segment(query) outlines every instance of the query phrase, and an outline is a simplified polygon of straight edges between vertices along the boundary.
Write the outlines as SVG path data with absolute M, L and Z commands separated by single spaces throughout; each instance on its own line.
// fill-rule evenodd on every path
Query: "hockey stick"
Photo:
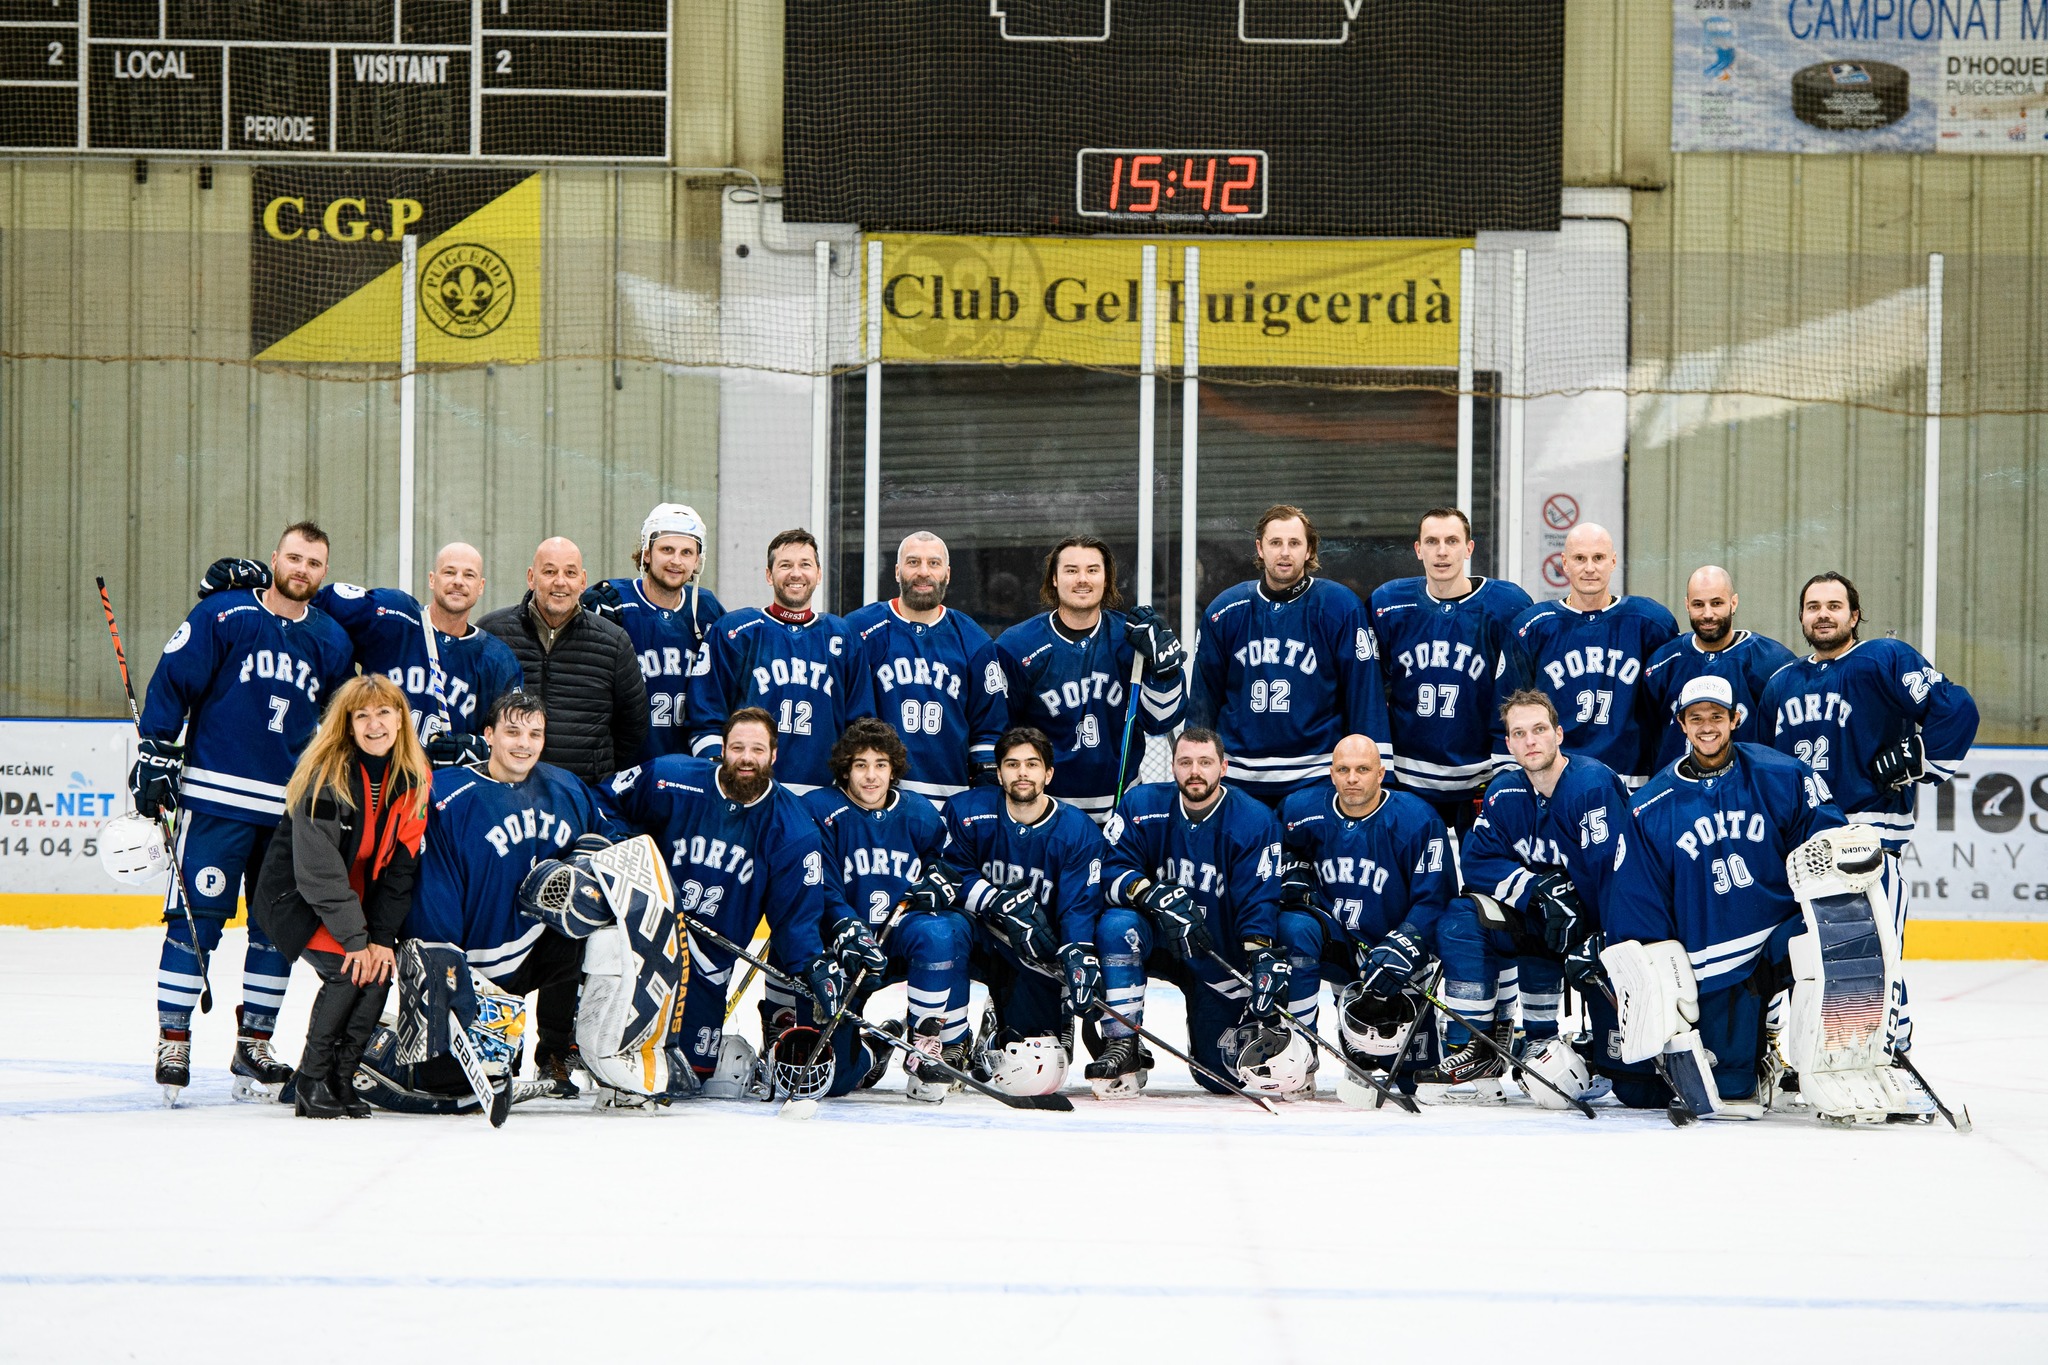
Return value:
M 423 603 L 420 608 L 420 620 L 427 653 L 430 661 L 429 676 L 429 691 L 437 705 L 437 717 L 441 733 L 454 733 L 446 695 L 445 677 L 440 660 L 435 628 L 430 617 L 431 606 Z M 420 727 L 422 743 L 432 740 L 435 733 L 424 717 Z
M 487 1116 L 493 1128 L 502 1127 L 511 1107 L 511 1079 L 508 1075 L 504 1090 L 495 1090 L 482 1068 L 482 1064 L 459 1017 L 451 1010 L 449 1014 L 449 1036 L 450 1050 L 479 1104 L 481 1113 Z
M 1242 1084 L 1211 1069 L 1112 1007 L 1104 1000 L 1097 999 L 1095 1008 L 1105 1016 L 1187 1065 L 1193 1073 L 1207 1077 L 1233 1094 L 1240 1096 L 1269 1113 L 1277 1115 L 1279 1111 L 1267 1100 Z M 1058 980 L 1064 979 L 1043 965 L 1024 958 L 1019 953 L 1018 958 L 1030 971 Z
M 182 910 L 192 941 L 191 946 L 198 962 L 201 985 L 199 1005 L 202 1013 L 210 1012 L 212 1005 L 210 985 L 209 955 L 203 946 L 182 880 L 182 873 L 177 861 L 175 832 L 170 822 L 160 813 L 157 818 L 165 836 L 166 854 L 172 879 L 173 893 Z M 103 577 L 95 577 L 112 640 L 127 700 L 139 740 L 143 739 L 141 718 L 108 590 Z
M 1563 1090 L 1525 1065 L 1517 1062 L 1507 1050 L 1501 1047 L 1481 1024 L 1451 1008 L 1426 987 L 1420 987 L 1420 992 L 1423 998 L 1442 1013 L 1457 1020 L 1466 1027 L 1472 1037 L 1484 1043 L 1509 1070 L 1521 1077 L 1531 1077 L 1553 1093 L 1581 1112 L 1590 1120 L 1596 1119 L 1596 1113 L 1587 1101 L 1566 1094 Z
M 1072 1111 L 1071 1101 L 1063 1095 L 1017 1096 L 996 1089 L 897 1038 L 859 1016 L 854 1016 L 855 1026 L 865 1035 L 913 1056 L 921 1068 L 928 1067 L 1012 1108 Z M 768 965 L 687 912 L 679 912 L 685 927 L 715 946 L 756 967 L 770 980 L 815 1002 L 815 997 L 807 984 Z
M 815 1067 L 830 1043 L 830 1039 L 853 1003 L 870 972 L 864 966 L 850 983 L 839 1007 L 821 1031 L 819 1042 L 815 1045 L 805 1064 L 808 1067 Z M 878 945 L 885 942 L 907 909 L 908 896 L 898 902 L 877 940 Z
M 1405 1060 L 1418 1030 L 1425 1016 L 1424 1011 L 1418 1009 L 1416 1017 L 1410 1021 L 1399 1041 L 1389 1069 L 1390 1080 L 1395 1077 L 1401 1062 Z M 1434 964 L 1423 968 L 1425 986 L 1431 983 L 1435 974 Z M 1373 1108 L 1378 1109 L 1385 1103 L 1384 1095 L 1375 1094 Z
M 1936 1108 L 1957 1133 L 1967 1134 L 1973 1131 L 1973 1125 L 1966 1105 L 1958 1106 L 1957 1111 L 1952 1112 L 1939 1097 L 1924 1076 L 1910 1058 L 1910 1053 L 1898 1053 L 1895 1060 L 1921 1085 Z
M 1113 815 L 1125 792 L 1127 771 L 1139 704 L 1139 696 L 1145 656 L 1134 650 L 1131 672 L 1127 693 L 1127 706 L 1121 746 L 1117 782 L 1111 809 Z
M 1336 1058 L 1353 1075 L 1366 1082 L 1384 1098 L 1409 1113 L 1419 1115 L 1419 1108 L 1413 1098 L 1390 1088 L 1375 1077 L 1362 1071 L 1340 1050 L 1296 1019 L 1283 1003 L 1279 1014 L 1283 1025 Z M 1232 966 L 1212 946 L 1205 954 L 1219 967 L 1248 990 L 1253 988 L 1250 978 Z
M 744 974 L 737 990 L 732 992 L 724 1013 L 724 1023 L 730 1021 L 759 972 L 758 967 L 750 966 L 748 971 Z M 750 949 L 756 952 L 764 952 L 769 938 L 765 935 L 750 942 Z

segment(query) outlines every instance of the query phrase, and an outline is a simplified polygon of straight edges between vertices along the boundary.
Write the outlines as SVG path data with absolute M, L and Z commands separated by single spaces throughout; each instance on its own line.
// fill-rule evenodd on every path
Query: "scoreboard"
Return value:
M 664 160 L 667 154 L 670 0 L 0 0 L 0 150 L 336 157 Z
M 1556 230 L 1560 211 L 1565 0 L 785 0 L 785 220 L 857 223 L 870 230 L 1068 234 L 1188 232 L 1246 235 L 1462 237 L 1480 230 Z

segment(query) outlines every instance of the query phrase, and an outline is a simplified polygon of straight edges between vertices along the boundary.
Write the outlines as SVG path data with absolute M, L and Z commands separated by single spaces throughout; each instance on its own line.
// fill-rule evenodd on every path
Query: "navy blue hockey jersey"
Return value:
M 1655 942 L 1675 939 L 1686 949 L 1702 992 L 1723 989 L 1741 980 L 1772 931 L 1801 911 L 1787 884 L 1787 854 L 1817 833 L 1846 823 L 1823 783 L 1803 762 L 1760 745 L 1737 743 L 1729 766 L 1703 779 L 1685 776 L 1678 763 L 1662 771 L 1638 795 L 1633 807 L 1637 841 L 1602 912 L 1609 938 Z
M 1902 640 L 1883 638 L 1859 642 L 1834 660 L 1796 659 L 1771 677 L 1763 693 L 1760 740 L 1803 761 L 1825 780 L 1837 804 L 1851 819 L 1877 827 L 1888 849 L 1896 852 L 1910 840 L 1914 822 L 1915 794 L 1911 787 L 1895 792 L 1877 785 L 1869 771 L 1878 751 L 1918 730 L 1925 750 L 1928 784 L 1949 780 L 1974 740 L 1980 718 L 1973 698 Z
M 1136 698 L 1127 696 L 1134 652 L 1124 635 L 1124 614 L 1105 610 L 1095 628 L 1080 641 L 1069 640 L 1054 627 L 1050 611 L 1010 627 L 995 643 L 1007 678 L 1011 724 L 1035 726 L 1047 734 L 1056 750 L 1050 793 L 1077 806 L 1099 823 L 1108 818 L 1116 796 L 1120 762 L 1125 783 L 1133 782 L 1144 753 L 1144 736 L 1171 734 L 1186 710 L 1186 682 L 1179 672 L 1141 681 Z M 1131 708 L 1137 708 L 1129 754 L 1120 749 Z
M 1295 793 L 1284 803 L 1281 820 L 1288 859 L 1311 867 L 1327 908 L 1345 929 L 1371 943 L 1405 921 L 1427 936 L 1457 890 L 1446 825 L 1426 801 L 1408 792 L 1386 791 L 1374 811 L 1355 820 L 1341 812 L 1334 789 L 1320 786 Z
M 1660 736 L 1658 716 L 1643 717 L 1640 693 L 1643 668 L 1652 655 L 1679 633 L 1673 614 L 1652 599 L 1626 595 L 1597 611 L 1581 612 L 1558 602 L 1537 603 L 1516 620 L 1508 656 L 1505 692 L 1531 686 L 1548 694 L 1559 712 L 1566 752 L 1598 759 L 1634 787 L 1646 779 Z
M 874 714 L 896 728 L 910 755 L 910 772 L 902 786 L 940 803 L 969 787 L 975 765 L 994 764 L 994 743 L 1009 724 L 1007 682 L 993 640 L 965 614 L 947 608 L 931 626 L 909 621 L 898 612 L 894 601 L 873 602 L 849 614 L 845 622 L 861 641 L 861 659 L 874 683 Z
M 608 580 L 623 602 L 617 622 L 626 630 L 639 660 L 648 700 L 650 725 L 646 748 L 637 760 L 644 763 L 667 753 L 689 753 L 688 694 L 692 670 L 702 666 L 702 646 L 705 636 L 725 612 L 715 595 L 692 584 L 684 587 L 679 607 L 672 611 L 657 606 L 647 598 L 638 576 Z
M 1441 799 L 1478 794 L 1505 758 L 1504 731 L 1498 712 L 1506 647 L 1516 618 L 1533 604 L 1527 593 L 1514 583 L 1482 578 L 1468 595 L 1443 601 L 1429 595 L 1426 578 L 1417 576 L 1384 583 L 1371 595 L 1370 618 L 1388 691 L 1395 774 L 1401 787 Z
M 321 588 L 313 604 L 328 613 L 347 632 L 362 670 L 387 676 L 407 694 L 416 732 L 425 737 L 430 720 L 435 731 L 480 735 L 491 704 L 503 693 L 523 686 L 523 670 L 508 644 L 471 623 L 465 636 L 457 637 L 432 629 L 439 662 L 429 652 L 420 602 L 401 590 L 335 583 Z
M 565 770 L 542 762 L 519 784 L 491 779 L 483 763 L 435 773 L 418 879 L 402 935 L 463 948 L 473 969 L 491 980 L 504 980 L 520 967 L 542 931 L 542 922 L 519 913 L 515 895 L 522 879 L 538 860 L 559 857 L 577 837 L 595 832 L 617 841 L 629 833 L 604 811 L 589 786 Z
M 775 778 L 800 795 L 831 783 L 829 756 L 840 733 L 855 718 L 873 715 L 871 678 L 858 659 L 858 641 L 840 617 L 821 613 L 802 625 L 779 622 L 759 608 L 744 608 L 724 615 L 708 633 L 689 689 L 691 753 L 711 759 L 722 755 L 721 728 L 731 712 L 750 706 L 764 709 L 777 721 Z
M 636 831 L 650 834 L 669 856 L 680 911 L 690 913 L 730 940 L 746 943 L 765 914 L 779 962 L 801 968 L 819 955 L 827 876 L 817 826 L 800 798 L 775 782 L 754 802 L 744 805 L 725 796 L 716 779 L 717 764 L 683 755 L 668 755 L 649 765 L 626 770 L 604 781 L 598 793 Z
M 1661 646 L 1646 665 L 1640 686 L 1644 724 L 1657 726 L 1660 738 L 1652 769 L 1663 769 L 1685 755 L 1689 747 L 1675 712 L 1685 684 L 1697 677 L 1712 675 L 1727 679 L 1734 693 L 1738 712 L 1734 740 L 1760 743 L 1762 736 L 1760 705 L 1763 690 L 1771 676 L 1795 657 L 1789 649 L 1771 638 L 1740 629 L 1732 642 L 1719 651 L 1703 650 L 1690 632 Z
M 178 800 L 185 807 L 253 824 L 274 826 L 284 813 L 284 792 L 299 754 L 312 737 L 331 691 L 355 673 L 353 652 L 346 633 L 325 612 L 309 605 L 301 620 L 286 620 L 264 607 L 258 590 L 241 589 L 216 592 L 198 603 L 171 636 L 147 688 L 140 729 L 143 736 L 169 742 L 185 730 L 185 763 Z
M 822 786 L 802 798 L 818 824 L 828 870 L 827 897 L 831 907 L 828 918 L 859 917 L 879 935 L 908 888 L 938 858 L 946 836 L 942 818 L 930 801 L 902 791 L 892 792 L 887 804 L 879 810 L 866 810 L 835 786 Z
M 1481 810 L 1461 849 L 1463 883 L 1521 911 L 1527 911 L 1535 877 L 1547 871 L 1564 871 L 1598 924 L 1616 874 L 1631 855 L 1634 838 L 1627 789 L 1613 771 L 1596 759 L 1572 754 L 1550 797 L 1542 797 L 1519 766 L 1498 775 L 1489 785 Z
M 1362 603 L 1347 587 L 1314 578 L 1300 595 L 1282 603 L 1268 597 L 1260 581 L 1243 582 L 1221 593 L 1206 609 L 1196 651 L 1188 724 L 1217 730 L 1227 747 L 1227 777 L 1247 793 L 1276 806 L 1288 793 L 1328 778 L 1335 742 L 1351 733 L 1362 734 L 1378 742 L 1383 759 L 1392 761 L 1394 751 L 1374 638 Z
M 1105 868 L 1105 896 L 1110 904 L 1130 905 L 1136 885 L 1146 880 L 1181 886 L 1202 910 L 1206 927 L 1226 956 L 1233 956 L 1235 946 L 1250 937 L 1274 938 L 1276 931 L 1283 854 L 1281 828 L 1271 809 L 1244 791 L 1225 785 L 1222 799 L 1197 821 L 1187 817 L 1174 782 L 1142 784 L 1128 792 L 1104 831 L 1109 845 Z
M 1059 942 L 1093 942 L 1099 911 L 1104 849 L 1103 832 L 1077 808 L 1056 799 L 1049 800 L 1047 812 L 1034 824 L 1024 826 L 1009 816 L 1004 795 L 994 787 L 967 790 L 948 801 L 944 811 L 946 838 L 941 857 L 962 875 L 961 903 L 972 916 L 981 917 L 1001 890 L 1030 889 Z

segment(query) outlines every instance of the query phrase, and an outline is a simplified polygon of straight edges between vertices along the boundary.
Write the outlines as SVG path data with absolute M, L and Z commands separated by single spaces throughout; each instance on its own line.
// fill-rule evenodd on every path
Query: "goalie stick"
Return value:
M 1362 1071 L 1339 1049 L 1296 1019 L 1283 1003 L 1279 1013 L 1283 1025 L 1336 1058 L 1350 1074 L 1367 1083 L 1382 1097 L 1410 1114 L 1419 1115 L 1419 1108 L 1413 1098 L 1387 1086 L 1375 1077 Z M 1249 977 L 1231 966 L 1214 947 L 1207 950 L 1207 956 L 1219 967 L 1248 990 L 1253 988 Z
M 1064 1094 L 1021 1096 L 1009 1094 L 983 1082 L 935 1057 L 920 1051 L 907 1042 L 855 1015 L 851 1021 L 862 1034 L 916 1058 L 920 1070 L 927 1067 L 1011 1108 L 1070 1112 L 1074 1106 Z M 807 984 L 767 964 L 689 913 L 679 911 L 679 916 L 690 932 L 757 968 L 770 980 L 817 1003 Z
M 172 880 L 172 891 L 183 913 L 199 969 L 201 988 L 199 1004 L 202 1013 L 210 1012 L 213 1003 L 210 985 L 209 955 L 203 946 L 182 880 L 182 873 L 177 861 L 175 832 L 169 820 L 159 814 L 158 821 L 165 835 L 166 855 Z M 139 741 L 143 738 L 140 714 L 109 594 L 104 577 L 95 578 L 112 641 L 127 700 Z
M 503 1090 L 493 1087 L 471 1042 L 466 1027 L 451 1009 L 448 1022 L 450 1050 L 479 1104 L 481 1113 L 488 1117 L 491 1126 L 496 1129 L 504 1124 L 512 1103 L 512 1085 L 509 1075 Z
M 1940 1098 L 1911 1059 L 1910 1053 L 1895 1053 L 1898 1065 L 1904 1068 L 1921 1086 L 1937 1110 L 1956 1132 L 1966 1134 L 1973 1132 L 1973 1124 L 1966 1105 L 1960 1105 L 1953 1113 Z

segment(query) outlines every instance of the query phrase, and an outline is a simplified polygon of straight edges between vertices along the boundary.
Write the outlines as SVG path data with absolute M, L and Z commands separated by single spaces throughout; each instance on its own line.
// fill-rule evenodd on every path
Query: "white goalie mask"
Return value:
M 1049 1036 L 1035 1036 L 1011 1040 L 998 1052 L 989 1052 L 990 1085 L 1008 1094 L 1022 1096 L 1048 1095 L 1059 1092 L 1065 1085 L 1069 1064 L 1067 1053 L 1056 1038 Z
M 99 853 L 103 868 L 114 880 L 126 885 L 147 885 L 170 870 L 170 859 L 161 824 L 130 811 L 110 821 L 98 831 Z
M 1223 1055 L 1233 1073 L 1250 1091 L 1282 1097 L 1303 1092 L 1310 1085 L 1314 1056 L 1313 1046 L 1299 1031 L 1280 1025 L 1252 1023 L 1236 1028 L 1224 1044 Z

